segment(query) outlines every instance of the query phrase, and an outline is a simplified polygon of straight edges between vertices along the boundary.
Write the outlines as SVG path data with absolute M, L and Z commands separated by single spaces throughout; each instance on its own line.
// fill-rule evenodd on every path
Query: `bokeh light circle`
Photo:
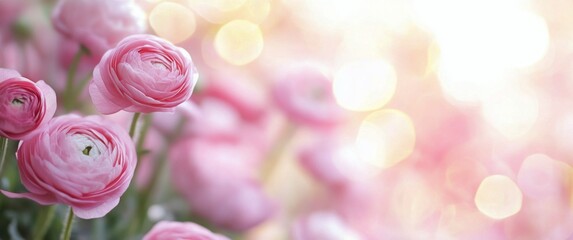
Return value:
M 346 64 L 335 73 L 333 85 L 333 91 L 338 104 L 346 109 L 354 111 L 368 111 L 377 109 L 387 104 L 394 94 L 396 87 L 396 74 L 392 65 L 385 61 L 381 60 L 372 61 L 368 60 L 366 61 L 359 61 Z
M 397 110 L 389 109 L 374 112 L 367 116 L 363 121 L 359 129 L 356 141 L 356 150 L 361 160 L 378 169 L 384 169 L 395 165 L 406 158 L 413 152 L 415 144 L 415 132 L 412 120 L 404 113 Z
M 182 42 L 192 36 L 195 31 L 196 27 L 195 15 L 190 9 L 180 4 L 172 2 L 163 2 L 160 3 L 152 9 L 149 15 L 149 23 L 151 27 L 157 35 L 175 44 Z
M 490 218 L 497 219 L 503 219 L 511 216 L 519 212 L 521 208 L 523 196 L 521 191 L 515 182 L 508 177 L 503 175 L 493 175 L 485 178 L 480 184 L 475 196 L 475 203 L 479 211 Z
M 216 52 L 226 61 L 234 65 L 244 65 L 249 63 L 259 57 L 262 52 L 264 44 L 263 35 L 259 26 L 249 21 L 243 20 L 233 20 L 220 28 L 215 37 L 214 44 Z

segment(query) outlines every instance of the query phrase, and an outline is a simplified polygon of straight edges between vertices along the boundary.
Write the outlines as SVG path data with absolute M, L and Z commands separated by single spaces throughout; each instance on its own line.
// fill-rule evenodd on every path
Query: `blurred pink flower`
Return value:
M 55 7 L 53 12 L 52 19 L 54 25 L 57 30 L 64 35 L 78 42 L 88 49 L 93 56 L 98 59 L 109 49 L 113 48 L 120 40 L 132 34 L 144 33 L 146 27 L 145 16 L 142 9 L 131 0 L 100 0 L 96 1 L 88 0 L 60 0 Z
M 210 98 L 216 98 L 221 100 L 233 107 L 242 119 L 251 122 L 257 122 L 267 114 L 269 105 L 265 92 L 259 86 L 252 83 L 250 79 L 234 75 L 217 73 L 205 78 L 204 86 L 201 93 L 198 97 L 200 98 L 203 96 Z
M 340 170 L 335 161 L 337 160 L 337 152 L 341 147 L 341 146 L 328 139 L 320 139 L 322 140 L 301 150 L 299 154 L 299 161 L 301 165 L 314 179 L 330 188 L 337 189 L 351 183 L 351 179 L 350 176 L 346 175 Z
M 29 193 L 16 193 L 1 191 L 5 195 L 12 198 L 28 198 L 44 205 L 60 203 L 71 206 L 78 217 L 86 219 L 103 217 L 117 205 L 121 196 L 126 190 L 132 178 L 137 160 L 133 143 L 124 129 L 112 122 L 98 116 L 82 117 L 75 115 L 65 115 L 52 119 L 42 131 L 21 142 L 20 146 L 17 152 L 18 165 L 23 185 L 28 189 Z
M 53 89 L 42 81 L 35 83 L 28 79 L 21 77 L 19 73 L 13 70 L 0 68 L 0 110 L 3 114 L 0 117 L 0 136 L 18 140 L 26 138 L 32 132 L 44 126 L 53 116 L 56 110 L 56 96 Z
M 292 239 L 295 240 L 313 240 L 317 239 L 326 240 L 336 240 L 340 239 L 349 240 L 357 240 L 364 239 L 361 235 L 347 224 L 344 221 L 340 216 L 333 212 L 323 211 L 316 211 L 304 216 L 302 216 L 295 220 L 291 231 Z
M 261 160 L 261 151 L 247 138 L 241 138 L 241 134 L 232 136 L 208 136 L 190 139 L 181 142 L 174 146 L 171 153 L 170 165 L 172 181 L 178 190 L 191 206 L 192 211 L 207 219 L 218 226 L 233 230 L 241 231 L 254 227 L 270 217 L 274 211 L 274 205 L 264 193 L 259 182 L 255 181 L 258 173 L 257 168 Z
M 143 240 L 158 240 L 169 239 L 192 240 L 228 240 L 228 238 L 219 234 L 215 234 L 203 227 L 194 223 L 190 222 L 161 221 L 156 224 L 143 238 Z
M 89 91 L 92 100 L 97 110 L 104 114 L 110 114 L 122 110 L 133 112 L 158 112 L 173 111 L 175 107 L 189 99 L 198 77 L 195 67 L 187 51 L 153 35 L 133 35 L 122 40 L 116 47 L 105 54 L 94 70 L 93 80 L 90 84 Z
M 275 101 L 278 106 L 289 118 L 298 123 L 317 128 L 330 128 L 341 122 L 345 117 L 345 112 L 336 102 L 332 90 L 332 83 L 328 76 L 317 67 L 310 65 L 303 65 L 291 69 L 285 74 L 279 77 L 272 87 L 272 93 Z
M 28 5 L 28 1 L 26 0 L 3 0 L 1 1 L 0 2 L 0 29 L 2 28 L 6 28 L 15 21 L 20 14 L 26 7 Z
M 45 77 L 46 68 L 42 62 L 41 52 L 33 42 L 23 42 L 13 38 L 11 36 L 3 40 L 0 40 L 0 45 L 2 45 L 3 50 L 0 54 L 0 66 L 6 68 L 15 69 L 28 78 L 33 79 L 39 79 Z

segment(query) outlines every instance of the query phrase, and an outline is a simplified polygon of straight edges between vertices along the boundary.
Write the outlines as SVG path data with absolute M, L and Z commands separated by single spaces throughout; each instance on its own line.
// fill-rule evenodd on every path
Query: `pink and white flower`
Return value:
M 97 110 L 104 114 L 110 114 L 122 110 L 133 112 L 172 112 L 176 107 L 190 98 L 198 77 L 197 72 L 190 56 L 186 50 L 175 46 L 167 41 L 152 35 L 134 35 L 124 39 L 113 49 L 107 52 L 95 68 L 93 80 L 90 84 L 89 91 L 92 100 Z
M 240 231 L 252 228 L 271 217 L 274 211 L 275 205 L 263 191 L 261 184 L 256 179 L 261 159 L 261 151 L 258 146 L 237 135 L 232 136 L 206 136 L 199 138 L 194 138 L 180 142 L 172 148 L 170 163 L 172 181 L 177 189 L 187 201 L 193 212 L 207 219 L 215 225 L 231 230 Z
M 121 40 L 129 35 L 143 33 L 146 29 L 145 15 L 142 9 L 132 0 L 60 0 L 54 9 L 52 17 L 53 24 L 58 31 L 64 35 L 78 42 L 89 50 L 90 54 L 99 59 L 108 50 L 112 48 Z
M 344 110 L 337 104 L 332 91 L 332 83 L 328 76 L 317 67 L 312 65 L 303 65 L 292 68 L 277 79 L 272 88 L 272 94 L 277 105 L 289 118 L 298 123 L 317 128 L 330 128 L 344 120 L 346 114 Z
M 29 193 L 16 193 L 1 191 L 5 195 L 12 198 L 28 198 L 44 205 L 61 203 L 71 206 L 75 214 L 81 218 L 88 219 L 102 217 L 112 210 L 119 202 L 121 196 L 127 189 L 132 178 L 137 160 L 134 145 L 126 131 L 115 123 L 98 116 L 81 117 L 76 115 L 64 115 L 51 120 L 43 131 L 36 133 L 28 139 L 22 141 L 17 151 L 18 166 L 22 182 Z
M 35 83 L 28 79 L 23 77 L 17 72 L 12 69 L 0 69 L 0 114 L 0 136 L 12 139 L 24 139 L 32 132 L 44 126 L 53 116 L 56 110 L 56 96 L 54 90 L 43 81 Z

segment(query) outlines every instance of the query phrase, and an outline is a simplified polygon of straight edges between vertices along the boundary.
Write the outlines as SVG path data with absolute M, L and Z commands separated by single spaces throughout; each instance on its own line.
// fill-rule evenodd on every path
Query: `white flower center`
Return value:
M 25 102 L 24 103 L 25 99 L 22 97 L 18 97 L 14 98 L 11 102 L 12 106 L 18 107 L 22 107 L 23 106 Z
M 74 144 L 75 142 L 76 149 L 84 155 L 90 157 L 90 158 L 94 158 L 100 155 L 101 153 L 100 149 L 98 148 L 98 144 L 95 143 L 92 139 L 82 135 L 74 135 L 73 138 Z

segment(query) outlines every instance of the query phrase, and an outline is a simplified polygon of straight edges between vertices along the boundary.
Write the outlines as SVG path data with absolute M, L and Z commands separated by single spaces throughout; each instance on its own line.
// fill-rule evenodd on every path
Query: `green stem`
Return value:
M 44 236 L 49 228 L 52 222 L 55 212 L 56 207 L 57 206 L 54 205 L 50 206 L 42 207 L 41 209 L 34 227 L 33 235 L 32 239 L 35 240 L 40 240 L 44 239 Z
M 8 144 L 9 140 L 6 138 L 0 137 L 0 147 L 1 151 L 0 162 L 0 180 L 2 179 L 2 175 L 3 167 L 8 149 Z
M 137 174 L 139 166 L 141 165 L 141 161 L 144 150 L 144 145 L 147 133 L 151 124 L 151 120 L 152 115 L 151 114 L 147 114 L 143 116 L 143 124 L 141 128 L 140 129 L 140 133 L 138 136 L 136 144 L 136 149 L 138 162 L 137 163 L 135 171 Z
M 68 211 L 66 219 L 64 223 L 64 226 L 60 240 L 69 240 L 71 236 L 72 225 L 74 216 L 73 209 L 70 207 L 68 207 Z
M 185 119 L 180 119 L 176 127 L 172 133 L 168 135 L 164 144 L 160 152 L 154 160 L 154 164 L 158 164 L 158 166 L 155 166 L 151 179 L 148 186 L 143 191 L 140 196 L 137 200 L 136 216 L 136 221 L 139 221 L 135 227 L 136 230 L 142 230 L 145 225 L 147 218 L 147 209 L 151 203 L 151 195 L 156 188 L 159 182 L 161 175 L 164 171 L 167 161 L 165 161 L 166 156 L 167 157 L 169 149 L 172 144 L 180 135 L 185 123 Z
M 130 126 L 129 135 L 132 139 L 133 138 L 135 133 L 137 122 L 141 114 L 141 113 L 138 112 L 133 115 L 132 121 Z
M 82 79 L 79 83 L 77 87 L 73 89 L 73 90 L 70 94 L 71 99 L 72 99 L 76 100 L 86 86 L 92 78 L 92 73 L 90 73 Z
M 66 87 L 64 91 L 64 108 L 68 111 L 72 110 L 73 107 L 76 102 L 73 98 L 74 94 L 74 80 L 80 61 L 82 56 L 86 53 L 87 53 L 86 49 L 82 46 L 80 46 L 80 47 L 72 60 L 70 67 L 67 74 L 66 83 Z

